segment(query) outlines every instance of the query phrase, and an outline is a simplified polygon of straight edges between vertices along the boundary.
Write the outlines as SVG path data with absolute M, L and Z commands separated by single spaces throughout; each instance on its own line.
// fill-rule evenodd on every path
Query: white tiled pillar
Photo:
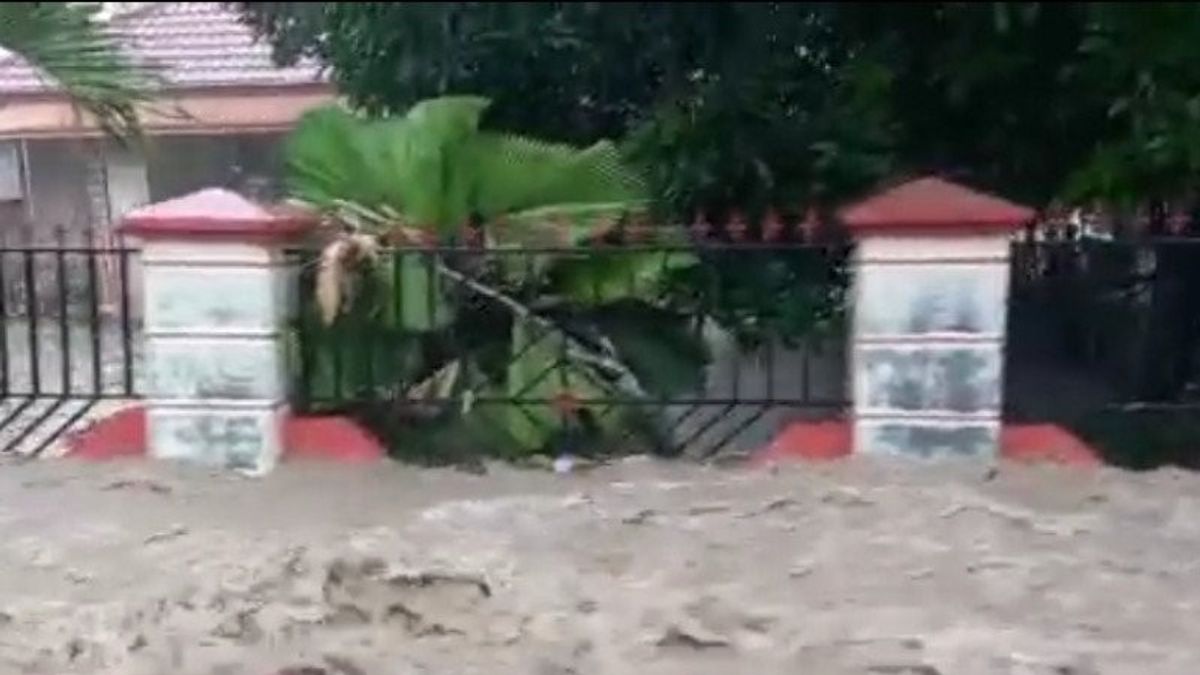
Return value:
M 867 237 L 860 240 L 857 254 L 853 348 L 853 391 L 856 451 L 932 455 L 947 453 L 990 456 L 998 447 L 1003 383 L 1002 370 L 1008 279 L 1008 238 L 1003 236 L 961 237 Z
M 899 186 L 842 211 L 842 220 L 857 238 L 852 341 L 853 451 L 925 457 L 954 456 L 994 456 L 999 450 L 1003 396 L 1003 367 L 1009 276 L 1010 232 L 1032 218 L 1030 210 L 935 179 L 924 179 Z
M 147 435 L 152 456 L 260 472 L 270 470 L 283 452 L 282 426 L 288 395 L 283 338 L 288 316 L 288 269 L 283 248 L 308 228 L 309 223 L 276 214 L 225 190 L 207 190 L 132 212 L 125 220 L 124 231 L 143 240 L 148 426 Z

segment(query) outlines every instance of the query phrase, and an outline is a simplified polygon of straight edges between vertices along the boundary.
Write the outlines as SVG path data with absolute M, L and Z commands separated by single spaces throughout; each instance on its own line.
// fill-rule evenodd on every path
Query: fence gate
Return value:
M 98 242 L 83 233 L 69 237 L 61 230 L 34 236 L 29 232 L 10 233 L 0 241 L 0 374 L 0 452 L 34 456 L 52 449 L 64 433 L 88 424 L 93 417 L 137 397 L 140 391 L 137 373 L 140 319 L 134 311 L 138 290 L 130 280 L 137 280 L 138 251 L 107 241 Z

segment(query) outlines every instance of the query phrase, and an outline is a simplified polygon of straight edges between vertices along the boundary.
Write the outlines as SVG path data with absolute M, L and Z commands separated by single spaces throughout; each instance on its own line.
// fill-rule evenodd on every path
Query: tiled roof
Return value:
M 108 23 L 135 61 L 156 66 L 169 89 L 216 86 L 282 86 L 323 81 L 318 67 L 310 62 L 282 68 L 273 65 L 269 43 L 257 41 L 251 29 L 240 22 L 236 12 L 218 2 L 153 2 L 136 4 L 142 7 L 114 16 Z M 42 92 L 52 90 L 35 70 L 16 57 L 0 50 L 0 92 L 9 94 Z
M 1016 228 L 1033 220 L 1036 214 L 1032 209 L 934 177 L 925 177 L 899 185 L 844 208 L 839 213 L 840 220 L 852 231 L 872 230 L 921 229 L 930 230 L 988 228 Z

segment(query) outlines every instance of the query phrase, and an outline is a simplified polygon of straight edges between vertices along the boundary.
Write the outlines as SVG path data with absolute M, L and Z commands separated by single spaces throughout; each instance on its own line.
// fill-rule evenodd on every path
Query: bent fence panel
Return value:
M 381 250 L 371 258 L 368 271 L 345 275 L 340 284 L 343 303 L 335 321 L 325 326 L 316 300 L 320 262 L 315 252 L 302 253 L 298 320 L 291 340 L 296 373 L 294 405 L 305 411 L 350 413 L 364 420 L 399 453 L 441 459 L 482 449 L 488 454 L 653 451 L 707 457 L 722 451 L 749 451 L 764 444 L 790 419 L 836 414 L 846 406 L 843 324 L 847 251 L 844 247 L 800 244 L 709 244 L 693 246 L 635 244 L 562 248 L 398 248 Z

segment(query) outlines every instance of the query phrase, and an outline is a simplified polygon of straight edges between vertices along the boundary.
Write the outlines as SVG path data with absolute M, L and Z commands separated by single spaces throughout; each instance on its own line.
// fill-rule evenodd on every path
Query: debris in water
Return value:
M 323 659 L 336 675 L 366 675 L 366 671 L 359 667 L 351 660 L 344 656 L 330 654 L 326 654 Z
M 656 644 L 660 647 L 680 647 L 698 650 L 729 648 L 731 643 L 725 638 L 702 630 L 684 629 L 678 626 L 670 626 Z
M 570 455 L 561 455 L 554 460 L 553 467 L 554 472 L 558 474 L 565 474 L 569 473 L 574 469 L 575 463 L 574 457 Z
M 642 509 L 632 515 L 623 518 L 621 523 L 632 525 L 641 525 L 646 523 L 657 514 L 653 509 Z
M 155 533 L 150 535 L 143 540 L 144 545 L 148 545 L 162 542 L 177 538 L 189 533 L 189 529 L 181 524 L 175 524 L 167 530 Z
M 141 489 L 156 494 L 164 495 L 171 494 L 173 490 L 171 486 L 149 479 L 120 479 L 103 486 L 102 491 L 111 491 L 133 489 Z

